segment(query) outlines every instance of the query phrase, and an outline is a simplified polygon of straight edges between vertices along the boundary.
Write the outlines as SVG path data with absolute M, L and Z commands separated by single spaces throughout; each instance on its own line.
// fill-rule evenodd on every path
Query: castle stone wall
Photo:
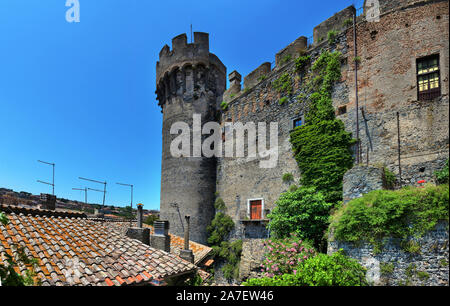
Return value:
M 396 1 L 395 11 L 382 15 L 379 22 L 360 22 L 357 26 L 357 40 L 358 56 L 361 61 L 358 65 L 359 121 L 362 152 L 362 162 L 366 162 L 368 152 L 370 164 L 384 164 L 398 176 L 398 146 L 397 111 L 400 119 L 400 148 L 403 184 L 413 184 L 422 179 L 432 181 L 434 172 L 441 168 L 448 157 L 449 143 L 448 128 L 449 124 L 448 83 L 449 70 L 448 11 L 448 1 L 415 1 L 416 5 L 410 6 L 412 1 Z M 441 97 L 428 101 L 418 101 L 416 59 L 434 54 L 440 54 L 440 73 L 442 92 Z M 353 32 L 351 28 L 347 33 L 349 51 L 347 55 L 348 69 L 343 70 L 343 77 L 349 89 L 349 99 L 334 99 L 335 108 L 346 105 L 347 113 L 339 116 L 344 122 L 348 131 L 356 132 L 356 124 L 354 68 Z
M 357 55 L 360 59 L 358 66 L 359 132 L 361 143 L 361 162 L 378 167 L 385 166 L 396 174 L 399 181 L 397 111 L 399 115 L 402 184 L 414 185 L 420 180 L 433 181 L 435 171 L 441 169 L 448 158 L 449 143 L 448 68 L 448 1 L 398 1 L 390 6 L 383 1 L 380 22 L 368 22 L 361 16 L 357 18 Z M 235 237 L 244 237 L 244 223 L 239 221 L 242 215 L 248 214 L 248 199 L 264 198 L 264 208 L 271 210 L 281 193 L 287 190 L 290 184 L 282 181 L 283 174 L 292 173 L 297 183 L 300 177 L 289 140 L 293 120 L 305 113 L 307 106 L 296 100 L 303 90 L 306 74 L 294 72 L 294 58 L 289 62 L 278 66 L 250 88 L 223 98 L 229 101 L 229 109 L 222 114 L 222 122 L 279 122 L 279 162 L 275 169 L 259 169 L 257 160 L 222 158 L 218 160 L 217 181 L 217 190 L 227 205 L 228 213 L 237 224 Z M 334 87 L 332 96 L 336 114 L 344 123 L 347 130 L 356 138 L 355 55 L 353 37 L 353 27 L 342 29 L 343 20 L 351 17 L 352 8 L 346 8 L 316 28 L 315 34 L 333 29 L 343 30 L 330 46 L 327 40 L 315 43 L 307 50 L 313 61 L 325 50 L 342 52 L 342 78 Z M 442 92 L 441 96 L 430 101 L 418 101 L 416 66 L 416 59 L 433 54 L 440 54 L 440 73 Z M 283 105 L 279 103 L 282 96 L 273 87 L 271 83 L 286 72 L 292 77 L 293 94 Z
M 394 239 L 389 239 L 384 246 L 381 252 L 374 252 L 373 246 L 367 243 L 362 243 L 358 246 L 348 243 L 337 241 L 329 241 L 328 246 L 328 254 L 330 255 L 342 248 L 346 255 L 357 260 L 367 269 L 366 278 L 372 285 L 409 286 L 415 285 L 422 286 L 449 286 L 449 244 L 448 222 L 442 222 L 438 224 L 434 230 L 429 232 L 421 238 L 415 240 L 420 246 L 420 252 L 415 254 L 406 252 L 402 249 L 398 240 Z
M 244 158 L 218 158 L 217 177 L 217 190 L 227 207 L 227 212 L 234 220 L 236 227 L 232 237 L 239 238 L 267 238 L 267 231 L 263 230 L 265 223 L 246 222 L 242 216 L 249 217 L 248 199 L 264 199 L 264 216 L 275 207 L 275 201 L 279 198 L 280 194 L 287 191 L 291 185 L 298 182 L 300 178 L 300 173 L 294 157 L 290 140 L 290 133 L 294 130 L 293 121 L 303 116 L 306 111 L 306 105 L 296 98 L 304 91 L 304 80 L 301 75 L 294 71 L 295 65 L 294 61 L 290 61 L 283 66 L 266 74 L 266 78 L 246 91 L 242 91 L 231 100 L 227 111 L 223 112 L 221 120 L 222 124 L 229 122 L 240 122 L 244 124 L 251 122 L 264 122 L 268 125 L 272 122 L 278 122 L 278 162 L 276 168 L 266 169 L 261 168 L 259 162 L 266 159 L 258 157 L 254 159 Z M 291 76 L 294 94 L 284 103 L 279 104 L 283 95 L 275 90 L 272 83 L 286 72 Z M 346 35 L 340 34 L 336 39 L 336 44 L 332 46 L 323 45 L 319 48 L 308 50 L 314 61 L 324 49 L 337 50 L 345 54 L 347 52 Z M 340 95 L 348 97 L 347 88 L 343 82 L 336 87 Z M 282 178 L 285 173 L 291 173 L 294 178 L 294 182 L 283 182 Z M 225 92 L 224 99 L 230 99 Z M 266 145 L 269 147 L 269 140 Z

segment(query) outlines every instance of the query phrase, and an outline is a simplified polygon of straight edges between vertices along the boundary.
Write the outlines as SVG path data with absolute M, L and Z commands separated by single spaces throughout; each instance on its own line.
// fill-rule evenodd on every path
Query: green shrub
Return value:
M 332 30 L 327 33 L 328 41 L 329 44 L 334 44 L 335 42 L 336 37 L 338 33 L 337 31 L 333 30 Z
M 353 24 L 353 19 L 351 18 L 347 18 L 349 19 L 344 20 L 343 25 L 343 27 L 347 27 L 345 28 L 352 26 Z
M 239 265 L 242 248 L 242 241 L 238 240 L 231 243 L 225 240 L 228 238 L 229 234 L 235 225 L 231 217 L 222 212 L 217 212 L 211 223 L 207 228 L 209 236 L 207 240 L 213 250 L 212 255 L 213 257 L 224 261 L 225 265 L 222 269 L 224 276 L 228 279 L 237 278 L 239 275 Z M 225 210 L 226 208 L 222 199 L 218 198 L 215 203 L 216 206 Z
M 296 71 L 298 72 L 302 71 L 310 62 L 310 58 L 311 59 L 310 55 L 306 55 L 308 56 L 301 56 L 296 59 L 295 62 Z
M 156 215 L 149 215 L 145 218 L 144 222 L 145 224 L 152 225 L 154 224 L 154 221 L 158 220 L 158 216 Z
M 257 79 L 259 82 L 263 81 L 267 79 L 267 75 L 263 75 L 261 76 Z
M 226 208 L 225 202 L 224 202 L 222 198 L 221 199 L 220 197 L 215 200 L 214 206 L 216 209 L 217 210 L 225 210 Z
M 286 97 L 282 97 L 279 102 L 279 105 L 281 105 L 285 104 L 288 100 L 288 98 Z
M 211 223 L 207 228 L 207 232 L 209 233 L 208 242 L 211 245 L 220 245 L 220 243 L 226 239 L 229 233 L 234 227 L 234 223 L 231 217 L 222 212 L 218 212 L 215 216 Z
M 287 63 L 292 59 L 292 55 L 288 54 L 289 55 L 286 55 L 282 58 L 281 63 L 283 65 Z
M 223 109 L 225 112 L 228 108 L 228 103 L 227 103 L 223 101 L 221 104 L 222 111 Z
M 394 269 L 394 264 L 392 263 L 380 263 L 380 271 L 381 275 L 385 276 L 393 273 Z
M 449 182 L 449 161 L 448 159 L 443 169 L 435 173 L 437 183 L 440 184 L 448 184 Z
M 395 174 L 386 167 L 383 167 L 385 184 L 387 189 L 394 189 L 396 182 L 396 178 Z
M 404 251 L 413 254 L 420 254 L 421 252 L 421 247 L 419 243 L 413 240 L 405 240 L 407 241 L 402 241 L 401 246 Z
M 225 279 L 238 279 L 239 275 L 239 268 L 240 258 L 242 251 L 242 240 L 237 240 L 231 243 L 227 241 L 222 243 L 221 250 L 219 257 L 220 257 L 226 261 L 226 263 L 222 269 Z
M 292 192 L 283 193 L 276 202 L 276 206 L 268 216 L 270 220 L 268 225 L 274 238 L 280 238 L 290 237 L 294 232 L 300 239 L 313 241 L 316 247 L 320 245 L 322 241 L 324 232 L 327 229 L 329 212 L 332 204 L 326 202 L 324 196 L 313 187 L 301 187 Z
M 287 73 L 284 73 L 277 79 L 272 83 L 273 88 L 278 92 L 281 93 L 289 95 L 291 95 L 293 91 L 291 76 Z
M 284 183 L 288 183 L 294 181 L 294 176 L 290 173 L 285 173 L 284 175 L 283 173 L 282 180 Z
M 424 271 L 417 271 L 416 274 L 419 279 L 423 281 L 429 279 L 430 277 L 429 273 L 428 273 Z
M 293 274 L 283 274 L 272 278 L 250 279 L 242 285 L 251 286 L 362 286 L 367 285 L 365 278 L 366 270 L 355 260 L 347 257 L 340 252 L 331 255 L 319 254 L 304 261 Z
M 409 245 L 412 237 L 419 237 L 433 229 L 439 220 L 449 220 L 449 185 L 434 186 L 428 185 L 423 188 L 407 187 L 397 191 L 383 190 L 372 191 L 360 198 L 351 201 L 336 211 L 331 220 L 329 231 L 333 232 L 336 239 L 351 242 L 368 241 L 374 245 L 378 244 L 385 238 L 399 238 L 405 249 L 411 251 L 417 251 L 417 245 Z
M 289 192 L 293 192 L 297 190 L 298 188 L 298 186 L 296 185 L 291 185 L 289 188 Z

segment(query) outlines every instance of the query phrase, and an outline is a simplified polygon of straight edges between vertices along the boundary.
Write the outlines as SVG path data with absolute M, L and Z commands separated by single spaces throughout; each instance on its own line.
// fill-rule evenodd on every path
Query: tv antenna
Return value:
M 44 184 L 51 185 L 52 187 L 52 195 L 54 195 L 54 191 L 55 183 L 54 185 L 55 168 L 55 163 L 51 163 L 39 160 L 38 161 L 38 162 L 43 163 L 49 165 L 51 165 L 53 168 L 53 174 L 52 183 L 45 182 L 40 180 L 37 180 L 37 182 Z
M 130 216 L 130 225 L 132 224 L 133 214 L 132 206 L 133 198 L 133 185 L 131 184 L 120 183 L 116 183 L 116 184 L 124 186 L 131 187 L 131 194 L 130 211 L 131 211 L 130 214 L 131 218 Z
M 95 189 L 89 188 L 87 189 L 90 190 L 96 191 L 100 192 L 103 192 L 103 196 L 102 211 L 104 208 L 105 203 L 106 187 L 107 183 L 106 181 L 104 182 L 90 179 L 81 177 L 78 178 L 84 180 L 97 183 L 102 184 L 104 185 L 104 189 L 103 191 Z

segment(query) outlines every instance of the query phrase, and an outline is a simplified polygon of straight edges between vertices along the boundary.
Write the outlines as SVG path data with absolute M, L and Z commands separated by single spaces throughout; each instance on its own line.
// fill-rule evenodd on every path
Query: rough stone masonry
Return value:
M 385 166 L 395 173 L 402 184 L 414 184 L 419 180 L 432 181 L 434 172 L 443 166 L 449 151 L 449 105 L 448 101 L 449 79 L 448 0 L 380 0 L 380 22 L 366 21 L 367 8 L 356 20 L 356 45 L 352 18 L 356 10 L 349 6 L 314 28 L 314 42 L 301 37 L 275 55 L 276 67 L 264 63 L 244 78 L 244 89 L 241 85 L 241 75 L 235 70 L 229 75 L 230 87 L 226 89 L 226 68 L 215 55 L 210 53 L 208 35 L 203 33 L 194 33 L 194 43 L 188 45 L 185 34 L 173 38 L 171 50 L 166 44 L 160 53 L 160 60 L 157 65 L 157 96 L 163 112 L 163 141 L 161 195 L 161 218 L 170 221 L 170 227 L 174 234 L 182 235 L 184 215 L 190 215 L 192 223 L 192 240 L 205 243 L 207 237 L 206 228 L 214 214 L 213 203 L 217 192 L 223 200 L 236 226 L 230 238 L 265 238 L 267 234 L 265 219 L 281 193 L 288 190 L 290 184 L 282 181 L 283 174 L 290 173 L 297 182 L 300 175 L 289 141 L 290 133 L 306 112 L 306 106 L 297 99 L 304 90 L 307 74 L 294 72 L 295 58 L 303 54 L 310 55 L 313 61 L 325 50 L 342 52 L 341 70 L 342 78 L 333 89 L 333 103 L 337 115 L 345 124 L 346 129 L 356 138 L 356 112 L 358 114 L 361 160 L 372 165 Z M 224 126 L 226 122 L 279 122 L 279 153 L 278 168 L 262 169 L 258 167 L 259 159 L 233 158 L 173 158 L 170 154 L 170 143 L 174 136 L 169 133 L 172 123 L 183 120 L 191 125 L 193 112 L 202 114 L 202 122 L 217 121 Z M 439 95 L 425 99 L 418 93 L 418 63 L 429 57 L 438 58 Z M 291 77 L 293 92 L 286 101 L 280 102 L 283 97 L 271 84 L 286 72 Z M 252 220 L 250 212 L 251 200 L 262 201 L 261 220 Z M 335 39 L 328 41 L 329 31 L 336 31 Z M 227 110 L 219 109 L 222 102 L 227 103 Z M 358 110 L 356 106 L 356 89 L 358 89 Z M 358 74 L 357 85 L 355 81 L 356 68 Z M 398 162 L 399 153 L 401 169 Z

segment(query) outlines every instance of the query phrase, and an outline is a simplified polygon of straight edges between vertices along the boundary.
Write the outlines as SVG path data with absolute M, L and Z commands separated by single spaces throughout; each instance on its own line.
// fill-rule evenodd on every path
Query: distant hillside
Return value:
M 28 192 L 23 191 L 17 192 L 11 189 L 0 188 L 0 204 L 11 205 L 32 208 L 37 208 L 40 203 L 40 195 L 34 195 Z M 82 211 L 88 214 L 94 214 L 94 209 L 101 209 L 101 204 L 86 203 L 78 201 L 62 198 L 57 198 L 56 205 L 57 209 L 73 211 Z M 129 216 L 129 206 L 125 207 L 119 207 L 111 205 L 105 205 L 105 213 L 112 216 L 123 217 Z M 144 209 L 144 216 L 151 215 L 159 215 L 159 210 L 150 210 Z M 134 213 L 137 211 L 133 208 Z

